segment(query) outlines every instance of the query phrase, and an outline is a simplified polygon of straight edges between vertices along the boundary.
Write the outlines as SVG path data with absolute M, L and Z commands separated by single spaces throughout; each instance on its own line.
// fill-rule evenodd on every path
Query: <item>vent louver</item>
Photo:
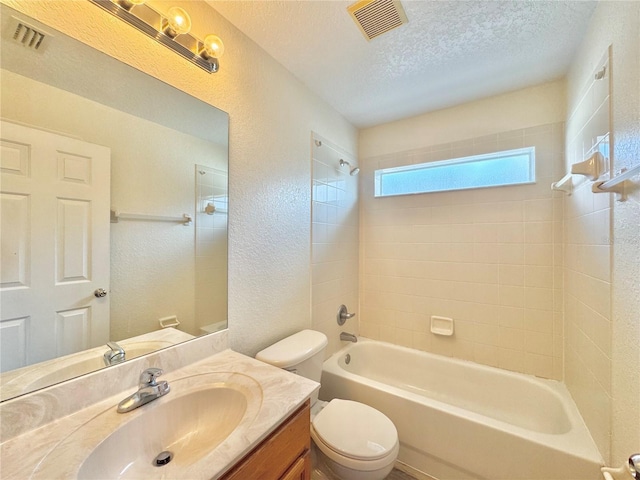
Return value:
M 370 40 L 378 36 L 404 24 L 408 21 L 403 8 L 399 0 L 362 0 L 349 6 L 347 10 L 367 40 Z
M 26 47 L 37 51 L 41 49 L 48 35 L 39 29 L 37 29 L 30 25 L 15 18 L 13 18 L 12 29 L 13 33 L 12 37 L 14 41 Z

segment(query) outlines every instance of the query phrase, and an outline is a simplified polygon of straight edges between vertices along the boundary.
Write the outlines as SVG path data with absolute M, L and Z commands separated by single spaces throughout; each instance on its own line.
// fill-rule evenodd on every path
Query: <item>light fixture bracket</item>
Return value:
M 208 58 L 203 57 L 201 53 L 204 49 L 204 42 L 189 33 L 177 35 L 173 38 L 163 32 L 163 26 L 167 20 L 162 14 L 145 4 L 135 5 L 128 10 L 113 0 L 88 0 L 147 35 L 153 38 L 161 44 L 172 50 L 194 64 L 210 73 L 216 73 L 219 69 L 218 59 L 214 57 Z

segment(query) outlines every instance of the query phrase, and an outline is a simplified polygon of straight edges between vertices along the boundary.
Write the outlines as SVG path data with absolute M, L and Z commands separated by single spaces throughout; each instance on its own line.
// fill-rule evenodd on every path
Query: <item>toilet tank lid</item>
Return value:
M 328 342 L 326 337 L 323 333 L 311 330 L 304 330 L 285 338 L 261 351 L 256 355 L 256 359 L 280 368 L 289 368 L 306 360 L 325 348 Z

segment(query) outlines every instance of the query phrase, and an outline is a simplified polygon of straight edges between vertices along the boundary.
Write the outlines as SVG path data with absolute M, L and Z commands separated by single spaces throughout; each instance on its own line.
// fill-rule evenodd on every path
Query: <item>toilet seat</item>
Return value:
M 321 410 L 312 421 L 311 428 L 311 434 L 314 441 L 320 450 L 331 459 L 344 466 L 358 470 L 370 471 L 382 468 L 390 462 L 395 460 L 399 447 L 397 431 L 392 422 L 382 413 L 364 404 L 347 400 L 334 399 Z

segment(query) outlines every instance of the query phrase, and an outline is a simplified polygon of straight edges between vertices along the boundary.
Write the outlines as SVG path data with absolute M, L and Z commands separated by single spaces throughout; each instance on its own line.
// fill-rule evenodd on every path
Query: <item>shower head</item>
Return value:
M 350 175 L 352 176 L 356 176 L 359 172 L 361 170 L 357 167 L 353 167 L 355 168 L 350 169 Z M 340 159 L 340 166 L 342 167 L 346 165 L 346 166 L 350 168 L 351 167 L 350 163 L 342 159 Z

